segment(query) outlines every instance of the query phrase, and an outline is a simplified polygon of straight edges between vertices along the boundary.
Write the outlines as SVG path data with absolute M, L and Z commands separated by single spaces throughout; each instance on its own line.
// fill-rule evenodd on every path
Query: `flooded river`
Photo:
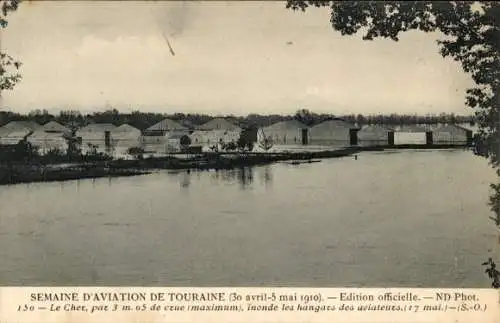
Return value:
M 136 177 L 0 186 L 0 285 L 107 285 L 190 286 L 310 286 L 319 287 L 356 286 L 382 287 L 386 286 L 437 287 L 489 287 L 490 282 L 479 265 L 490 256 L 497 240 L 497 231 L 488 218 L 491 214 L 487 205 L 490 182 L 496 177 L 485 160 L 466 151 L 410 151 L 361 153 L 356 160 L 351 157 L 324 160 L 320 163 L 297 165 L 277 164 L 233 171 L 177 173 L 162 172 Z

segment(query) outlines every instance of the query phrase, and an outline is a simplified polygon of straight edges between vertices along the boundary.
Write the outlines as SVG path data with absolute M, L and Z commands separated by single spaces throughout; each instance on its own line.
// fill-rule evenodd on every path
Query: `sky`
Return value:
M 331 28 L 328 8 L 312 8 L 304 13 L 285 9 L 285 2 L 208 2 L 198 1 L 82 2 L 72 1 L 46 2 L 23 2 L 18 11 L 9 15 L 9 25 L 1 34 L 1 48 L 22 62 L 23 81 L 12 91 L 2 93 L 3 109 L 24 113 L 36 109 L 55 111 L 71 109 L 84 112 L 101 111 L 112 107 L 124 112 L 135 110 L 166 113 L 174 112 L 246 115 L 250 113 L 269 114 L 290 114 L 299 109 L 307 109 L 319 113 L 346 114 L 407 113 L 413 114 L 472 113 L 465 105 L 465 90 L 473 85 L 472 81 L 451 58 L 444 59 L 440 56 L 436 42 L 440 35 L 415 32 L 403 34 L 399 42 L 388 40 L 362 41 L 362 35 L 342 36 Z M 175 55 L 169 51 L 168 40 Z

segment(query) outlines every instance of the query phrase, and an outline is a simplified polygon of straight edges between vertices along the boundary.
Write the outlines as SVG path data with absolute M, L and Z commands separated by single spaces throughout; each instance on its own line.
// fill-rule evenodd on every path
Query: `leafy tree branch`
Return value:
M 14 87 L 22 78 L 19 70 L 22 64 L 2 50 L 0 50 L 0 93 L 4 90 L 12 90 Z M 3 30 L 8 26 L 7 15 L 12 12 L 18 9 L 21 0 L 0 0 L 0 6 L 1 10 L 0 17 L 0 26 Z

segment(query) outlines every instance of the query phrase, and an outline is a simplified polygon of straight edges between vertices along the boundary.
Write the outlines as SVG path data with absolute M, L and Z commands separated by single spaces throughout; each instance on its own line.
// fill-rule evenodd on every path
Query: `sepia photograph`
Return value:
M 34 1 L 0 0 L 0 286 L 148 286 L 210 287 L 499 288 L 500 203 L 499 164 L 499 5 L 495 2 L 455 1 Z

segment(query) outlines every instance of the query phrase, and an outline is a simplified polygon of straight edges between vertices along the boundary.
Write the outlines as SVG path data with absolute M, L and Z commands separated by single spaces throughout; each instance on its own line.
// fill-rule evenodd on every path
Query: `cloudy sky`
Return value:
M 105 109 L 111 106 L 125 112 L 137 109 L 145 111 L 218 113 L 244 115 L 250 113 L 292 113 L 300 108 L 336 114 L 351 113 L 430 113 L 451 112 L 466 114 L 472 112 L 464 106 L 464 91 L 473 84 L 453 59 L 444 59 L 438 54 L 437 35 L 414 32 L 404 35 L 399 43 L 386 40 L 362 41 L 361 36 L 343 37 L 330 27 L 328 9 L 312 9 L 304 13 L 287 10 L 282 2 L 98 2 L 62 2 L 26 2 L 10 16 L 8 28 L 1 35 L 2 48 L 23 62 L 23 80 L 14 91 L 2 93 L 4 109 L 27 112 L 33 109 L 79 109 L 86 112 Z M 166 39 L 170 42 L 175 55 L 171 55 Z

